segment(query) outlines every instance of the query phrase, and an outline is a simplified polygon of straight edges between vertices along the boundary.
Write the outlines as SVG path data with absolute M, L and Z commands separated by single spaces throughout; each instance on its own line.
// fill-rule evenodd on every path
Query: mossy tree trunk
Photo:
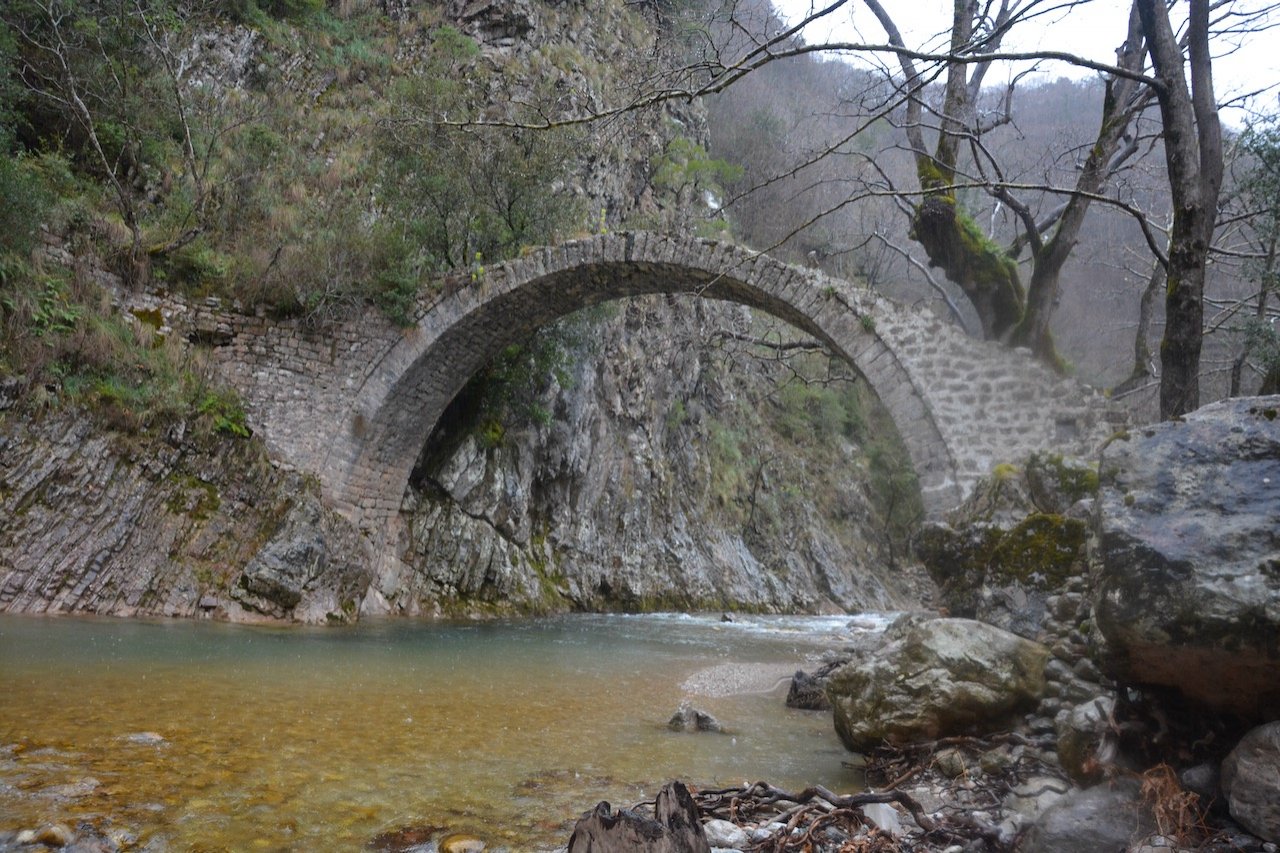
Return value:
M 1017 264 L 1004 250 L 987 240 L 969 216 L 959 209 L 953 194 L 939 194 L 926 197 L 915 208 L 911 236 L 925 251 L 932 266 L 940 268 L 965 294 L 973 306 L 981 324 L 984 336 L 990 339 L 1005 339 L 1022 319 L 1024 311 L 1024 297 Z

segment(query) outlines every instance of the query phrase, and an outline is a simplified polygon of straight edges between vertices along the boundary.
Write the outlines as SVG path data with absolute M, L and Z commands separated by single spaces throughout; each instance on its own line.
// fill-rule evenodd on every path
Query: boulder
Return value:
M 1050 652 L 1044 646 L 983 623 L 965 619 L 946 618 L 926 621 L 902 620 L 886 632 L 887 643 L 877 651 L 860 656 L 831 674 L 827 690 L 833 706 L 836 731 L 851 751 L 864 752 L 883 743 L 908 743 L 952 735 L 989 733 L 1005 727 L 1015 715 L 1034 706 L 1045 690 L 1044 668 Z
M 1270 842 L 1280 842 L 1280 720 L 1260 726 L 1250 731 L 1229 755 L 1222 767 L 1221 784 L 1232 817 L 1249 831 Z
M 1134 780 L 1124 780 L 1113 785 L 1103 784 L 1084 790 L 1074 790 L 1047 808 L 1039 817 L 1017 846 L 1018 853 L 1095 853 L 1130 849 L 1131 845 L 1154 832 L 1155 823 L 1148 809 L 1142 805 L 1139 784 Z
M 681 702 L 676 711 L 668 722 L 668 729 L 679 732 L 723 732 L 723 727 L 717 719 L 709 713 L 693 707 L 687 700 Z
M 1057 750 L 1060 763 L 1074 781 L 1084 784 L 1098 782 L 1114 755 L 1116 745 L 1110 722 L 1115 706 L 1115 699 L 1108 695 L 1101 695 L 1093 699 L 1061 712 L 1055 722 L 1057 737 Z
M 1280 718 L 1280 505 L 1280 396 L 1229 400 L 1207 406 L 1179 421 L 1163 423 L 1112 441 L 1104 451 L 1095 523 L 1101 544 L 1096 623 L 1107 643 L 1107 667 L 1116 678 L 1130 683 L 1171 686 L 1211 709 L 1233 712 L 1257 723 Z

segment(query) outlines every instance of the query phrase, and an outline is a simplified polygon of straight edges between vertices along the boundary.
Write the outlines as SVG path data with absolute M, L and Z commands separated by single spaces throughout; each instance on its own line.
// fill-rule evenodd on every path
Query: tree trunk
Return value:
M 999 247 L 986 238 L 977 225 L 959 209 L 952 194 L 939 194 L 925 198 L 916 208 L 911 235 L 924 249 L 932 266 L 941 268 L 947 278 L 961 288 L 973 305 L 982 325 L 984 338 L 1003 339 L 1021 320 L 1023 313 L 1023 293 L 1016 262 Z
M 1153 263 L 1153 267 L 1139 304 L 1139 313 L 1134 343 L 1134 361 L 1132 370 L 1129 376 L 1111 390 L 1112 396 L 1118 396 L 1138 387 L 1154 375 L 1151 367 L 1152 359 L 1149 342 L 1149 333 L 1156 294 L 1165 281 L 1166 271 L 1164 265 L 1157 261 Z
M 1199 404 L 1199 371 L 1203 329 L 1203 302 L 1207 257 L 1215 224 L 1223 169 L 1221 133 L 1212 81 L 1212 63 L 1208 42 L 1210 0 L 1190 0 L 1187 39 L 1191 86 L 1189 90 L 1182 49 L 1170 23 L 1168 7 L 1162 0 L 1136 0 L 1159 85 L 1157 91 L 1164 132 L 1165 154 L 1174 212 L 1169 244 L 1165 331 L 1160 350 L 1162 370 L 1160 395 L 1161 419 L 1170 419 L 1194 410 Z
M 568 853 L 710 853 L 710 847 L 701 825 L 697 806 L 685 785 L 679 781 L 669 783 L 660 790 L 655 802 L 655 818 L 651 819 L 626 810 L 613 811 L 609 803 L 602 802 L 578 821 L 568 844 Z
M 1064 207 L 1050 238 L 1041 245 L 1038 234 L 1040 226 L 1030 220 L 1025 225 L 1032 248 L 1032 273 L 1027 289 L 1025 313 L 1011 337 L 1011 344 L 1028 346 L 1041 360 L 1061 368 L 1050 330 L 1050 320 L 1058 298 L 1061 271 L 1074 248 L 1094 195 L 1102 192 L 1114 170 L 1136 150 L 1136 144 L 1121 150 L 1121 144 L 1127 137 L 1138 97 L 1138 83 L 1129 77 L 1113 76 L 1107 80 L 1098 135 L 1082 167 L 1076 184 L 1077 194 L 1072 195 Z M 1126 40 L 1117 57 L 1118 66 L 1135 73 L 1142 70 L 1146 53 L 1139 16 L 1135 7 L 1131 11 Z

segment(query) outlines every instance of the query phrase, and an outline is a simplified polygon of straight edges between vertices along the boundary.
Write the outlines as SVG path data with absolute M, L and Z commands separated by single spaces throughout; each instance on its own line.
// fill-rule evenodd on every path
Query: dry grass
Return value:
M 1181 785 L 1173 768 L 1168 763 L 1162 763 L 1143 772 L 1141 793 L 1144 803 L 1150 807 L 1160 834 L 1175 840 L 1178 846 L 1195 846 L 1209 834 L 1205 821 L 1205 815 L 1197 794 L 1185 790 Z

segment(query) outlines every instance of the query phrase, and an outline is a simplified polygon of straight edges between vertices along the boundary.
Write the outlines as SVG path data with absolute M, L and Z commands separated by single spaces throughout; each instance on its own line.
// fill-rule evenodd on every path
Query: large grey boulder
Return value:
M 1229 755 L 1222 768 L 1222 786 L 1232 817 L 1252 833 L 1271 842 L 1280 842 L 1280 720 L 1253 729 L 1246 735 Z
M 965 733 L 988 733 L 1004 727 L 1014 715 L 1034 705 L 1045 690 L 1044 668 L 1050 651 L 1042 645 L 978 621 L 951 618 L 926 621 L 903 620 L 887 630 L 885 647 L 862 656 L 832 673 L 826 689 L 832 702 L 836 731 L 848 749 L 862 753 L 883 743 L 906 743 Z
M 1133 842 L 1139 841 L 1155 831 L 1155 824 L 1149 810 L 1142 804 L 1139 785 L 1135 780 L 1125 780 L 1113 784 L 1102 784 L 1089 789 L 1072 791 L 1045 810 L 1017 846 L 1018 853 L 1093 853 L 1128 850 Z
M 1097 623 L 1108 644 L 1108 665 L 1115 676 L 1131 683 L 1172 686 L 1209 707 L 1237 713 L 1259 722 L 1280 716 L 1280 396 L 1229 400 L 1207 406 L 1179 421 L 1153 426 L 1111 443 L 1104 451 L 1096 522 L 1100 538 L 1101 573 L 1096 608 Z

